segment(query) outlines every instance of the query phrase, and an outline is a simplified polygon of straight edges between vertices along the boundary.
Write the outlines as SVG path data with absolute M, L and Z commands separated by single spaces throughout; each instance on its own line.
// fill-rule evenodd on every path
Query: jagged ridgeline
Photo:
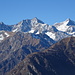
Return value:
M 50 25 L 46 24 L 37 18 L 36 17 L 32 19 L 27 19 L 20 22 L 14 25 L 5 25 L 2 21 L 0 24 L 0 31 L 16 32 L 19 32 L 30 33 L 38 35 L 39 34 L 46 34 L 47 36 L 55 41 L 58 41 L 66 37 L 71 36 L 75 36 L 75 22 L 70 19 L 68 19 L 64 21 L 59 23 L 55 23 L 54 25 Z M 1 34 L 0 40 L 3 40 L 1 39 L 2 35 Z
M 27 55 L 31 54 L 34 55 L 31 53 L 36 52 L 41 52 L 47 49 L 54 44 L 59 41 L 63 39 L 64 38 L 70 37 L 73 36 L 74 38 L 75 34 L 75 22 L 70 19 L 68 19 L 64 21 L 59 23 L 55 23 L 54 25 L 50 25 L 46 24 L 42 21 L 35 17 L 36 18 L 23 20 L 22 21 L 14 25 L 7 25 L 2 22 L 0 24 L 0 75 L 4 75 L 15 67 L 19 63 L 24 60 L 27 60 L 25 59 Z M 38 61 L 41 62 L 42 60 L 41 58 L 40 61 L 39 60 L 38 58 L 37 61 Z M 40 71 L 39 75 L 42 73 Z M 61 49 L 61 46 L 60 47 Z

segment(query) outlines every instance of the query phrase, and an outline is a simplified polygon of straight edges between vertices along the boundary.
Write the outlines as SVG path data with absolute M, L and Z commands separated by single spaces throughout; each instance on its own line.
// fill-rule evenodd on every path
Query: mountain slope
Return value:
M 6 39 L 0 43 L 0 75 L 5 75 L 3 74 L 9 71 L 13 68 L 14 68 L 15 64 L 16 65 L 24 59 L 27 55 L 32 53 L 35 52 L 42 51 L 46 49 L 51 46 L 54 42 L 54 41 L 47 36 L 41 34 L 39 35 L 35 35 L 27 33 L 17 32 L 18 33 L 13 33 L 13 36 L 11 36 Z M 38 38 L 35 38 L 36 37 Z
M 66 38 L 57 43 L 53 45 L 48 49 L 42 52 L 34 53 L 30 55 L 29 55 L 20 63 L 12 70 L 8 73 L 6 74 L 9 75 L 75 75 L 75 37 L 68 37 L 70 38 Z
M 13 36 L 15 34 L 12 32 L 4 31 L 0 31 L 0 43 L 1 43 L 7 39 L 8 38 Z

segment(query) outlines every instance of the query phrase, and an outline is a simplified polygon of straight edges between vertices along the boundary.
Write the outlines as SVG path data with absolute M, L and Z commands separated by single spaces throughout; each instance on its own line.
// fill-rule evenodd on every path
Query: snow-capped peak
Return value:
M 38 19 L 39 18 L 35 17 L 31 20 L 33 20 L 37 21 Z
M 75 22 L 69 18 L 70 19 L 68 19 L 65 21 L 63 22 L 67 24 L 65 25 L 69 25 L 67 26 L 71 25 L 75 25 Z
M 15 25 L 13 25 L 10 27 L 9 25 L 5 25 L 2 21 L 2 23 L 0 23 L 1 25 L 0 26 L 0 30 L 5 30 L 5 31 L 9 30 L 7 31 L 17 32 L 21 32 L 30 33 L 38 35 L 41 33 L 41 34 L 45 34 L 54 40 L 57 41 L 62 38 L 72 35 L 74 35 L 75 37 L 75 22 L 70 19 L 66 19 L 65 21 L 58 23 L 55 24 L 51 26 L 51 25 L 46 24 L 37 18 L 36 17 L 32 19 L 29 19 L 23 20 Z M 6 34 L 8 33 L 4 33 L 8 36 L 10 36 Z
M 40 23 L 44 24 L 44 22 L 35 17 L 36 18 L 31 19 L 31 23 L 34 25 L 35 24 Z
M 67 17 L 66 21 L 70 21 L 72 19 L 68 18 Z
M 66 19 L 65 21 L 58 23 L 57 23 L 54 25 L 58 30 L 66 32 L 64 31 L 68 31 L 66 30 L 71 26 L 75 26 L 75 22 L 70 19 Z
M 14 25 L 13 30 L 12 30 L 14 32 L 22 31 L 22 32 L 29 32 L 29 31 L 31 32 L 40 26 L 42 27 L 42 24 L 44 24 L 44 22 L 42 22 L 42 21 L 35 17 L 35 18 L 32 19 L 27 19 L 20 22 L 18 24 Z M 32 29 L 34 29 L 32 30 Z M 36 27 L 36 28 L 35 27 Z M 35 28 L 35 29 L 34 28 Z

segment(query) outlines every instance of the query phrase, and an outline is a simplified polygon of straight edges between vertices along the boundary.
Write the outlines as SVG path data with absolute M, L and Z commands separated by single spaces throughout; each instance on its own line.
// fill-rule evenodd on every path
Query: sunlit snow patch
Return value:
M 29 30 L 29 33 L 34 33 L 34 32 L 33 28 L 30 32 Z
M 46 32 L 48 33 L 44 33 L 47 35 L 54 40 L 55 40 L 55 33 L 50 32 Z
M 0 41 L 4 39 L 3 35 L 1 33 L 0 37 Z
M 9 37 L 9 34 L 5 32 L 6 37 Z
M 15 29 L 11 32 L 17 32 L 18 29 Z

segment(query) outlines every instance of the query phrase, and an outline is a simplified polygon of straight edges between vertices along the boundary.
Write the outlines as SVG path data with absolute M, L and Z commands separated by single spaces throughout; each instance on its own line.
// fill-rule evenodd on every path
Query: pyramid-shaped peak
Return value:
M 69 18 L 65 20 L 69 22 L 72 21 L 74 21 Z
M 32 18 L 35 20 L 38 20 L 38 18 L 36 17 Z
M 35 17 L 32 19 L 30 20 L 37 23 L 41 23 L 44 24 L 44 22 L 40 20 L 36 17 Z
M 69 18 L 66 20 L 68 26 L 69 25 L 75 25 L 75 21 L 74 21 Z

